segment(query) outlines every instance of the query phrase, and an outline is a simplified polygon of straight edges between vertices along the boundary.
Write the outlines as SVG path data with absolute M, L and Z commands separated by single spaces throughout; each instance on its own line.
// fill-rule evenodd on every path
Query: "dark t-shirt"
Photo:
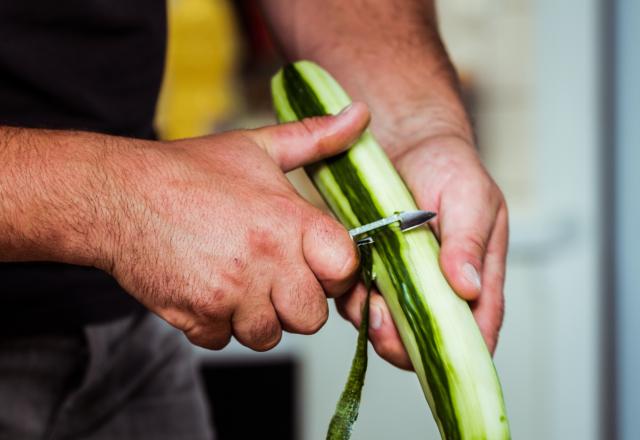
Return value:
M 61 2 L 46 0 L 10 0 L 0 2 L 0 125 L 47 128 L 85 130 L 139 138 L 153 138 L 153 118 L 164 65 L 166 30 L 166 0 L 68 0 Z M 38 328 L 44 330 L 111 319 L 132 312 L 140 307 L 110 276 L 96 269 L 59 264 L 57 263 L 0 263 L 0 329 Z

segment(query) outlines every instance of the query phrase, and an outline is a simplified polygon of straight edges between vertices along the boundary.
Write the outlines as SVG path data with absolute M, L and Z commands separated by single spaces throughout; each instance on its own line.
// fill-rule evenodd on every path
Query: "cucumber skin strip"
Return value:
M 330 422 L 326 440 L 349 440 L 353 426 L 358 416 L 362 390 L 368 363 L 368 352 L 369 307 L 372 279 L 373 262 L 371 249 L 367 245 L 360 247 L 361 267 L 362 276 L 367 292 L 366 298 L 361 313 L 361 322 L 359 328 L 356 349 L 350 370 L 347 382 L 336 406 L 335 412 Z
M 374 270 L 378 278 L 376 283 L 388 303 L 443 438 L 450 439 L 510 439 L 501 388 L 489 354 L 467 304 L 455 295 L 439 270 L 438 261 L 439 246 L 433 234 L 424 227 L 405 234 L 387 227 L 376 240 L 374 255 Z M 415 209 L 415 203 L 390 162 L 368 130 L 348 153 L 316 165 L 307 170 L 334 212 L 347 227 L 353 227 L 402 210 Z M 351 101 L 331 76 L 313 63 L 302 61 L 286 67 L 273 78 L 272 87 L 276 111 L 281 121 L 293 121 L 308 116 L 338 112 Z M 362 213 L 363 190 L 370 209 Z M 300 103 L 295 97 L 296 93 L 308 98 L 312 90 L 312 98 Z M 341 184 L 337 183 L 336 176 L 341 170 L 352 175 L 339 177 Z

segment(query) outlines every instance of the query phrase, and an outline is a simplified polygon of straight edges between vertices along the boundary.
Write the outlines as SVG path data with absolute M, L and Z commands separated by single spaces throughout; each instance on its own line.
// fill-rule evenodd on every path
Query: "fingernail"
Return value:
M 370 325 L 371 329 L 376 330 L 377 330 L 381 327 L 382 323 L 382 311 L 379 306 L 373 305 L 370 308 Z
M 462 267 L 462 272 L 467 281 L 473 285 L 479 291 L 481 287 L 481 281 L 479 273 L 473 265 L 469 263 L 465 263 Z
M 350 103 L 350 104 L 343 108 L 337 115 L 341 115 L 346 113 L 353 107 L 353 103 Z

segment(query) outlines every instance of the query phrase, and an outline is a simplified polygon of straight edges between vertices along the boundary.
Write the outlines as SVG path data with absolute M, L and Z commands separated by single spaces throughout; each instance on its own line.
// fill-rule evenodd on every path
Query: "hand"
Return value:
M 326 295 L 335 296 L 345 292 L 357 277 L 358 257 L 354 245 L 345 228 L 332 218 L 301 199 L 282 172 L 343 152 L 368 124 L 368 112 L 362 104 L 355 104 L 340 115 L 309 119 L 300 122 L 248 131 L 238 131 L 162 144 L 152 143 L 145 148 L 118 151 L 113 181 L 119 182 L 114 211 L 122 214 L 113 224 L 112 243 L 108 248 L 105 266 L 125 289 L 151 310 L 182 331 L 195 345 L 219 350 L 226 345 L 232 335 L 243 344 L 255 350 L 268 350 L 279 342 L 282 330 L 305 334 L 316 332 L 327 319 Z
M 484 168 L 475 149 L 466 141 L 459 137 L 449 136 L 428 139 L 394 158 L 394 163 L 412 192 L 419 208 L 437 212 L 438 216 L 429 224 L 441 243 L 440 263 L 445 276 L 458 295 L 469 302 L 478 325 L 491 353 L 495 350 L 502 321 L 504 304 L 503 291 L 508 234 L 507 208 L 503 195 Z M 376 294 L 371 297 L 370 338 L 377 352 L 391 363 L 402 368 L 411 369 L 411 364 L 397 332 L 382 296 Z M 358 285 L 349 293 L 336 300 L 340 313 L 356 325 L 360 323 L 360 308 L 366 293 L 362 285 Z

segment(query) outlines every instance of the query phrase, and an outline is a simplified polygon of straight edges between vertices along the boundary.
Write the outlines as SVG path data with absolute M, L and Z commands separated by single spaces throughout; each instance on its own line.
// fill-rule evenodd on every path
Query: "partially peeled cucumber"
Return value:
M 439 244 L 427 226 L 402 233 L 396 225 L 376 230 L 371 248 L 376 285 L 388 304 L 443 439 L 454 440 L 499 440 L 511 438 L 502 391 L 492 359 L 467 303 L 454 293 L 441 271 L 438 260 Z M 349 151 L 308 167 L 307 172 L 337 218 L 349 229 L 398 213 L 417 209 L 411 194 L 371 132 L 367 130 Z M 276 113 L 281 122 L 297 121 L 304 118 L 338 113 L 352 101 L 329 73 L 310 61 L 299 61 L 282 68 L 272 79 L 272 92 Z

